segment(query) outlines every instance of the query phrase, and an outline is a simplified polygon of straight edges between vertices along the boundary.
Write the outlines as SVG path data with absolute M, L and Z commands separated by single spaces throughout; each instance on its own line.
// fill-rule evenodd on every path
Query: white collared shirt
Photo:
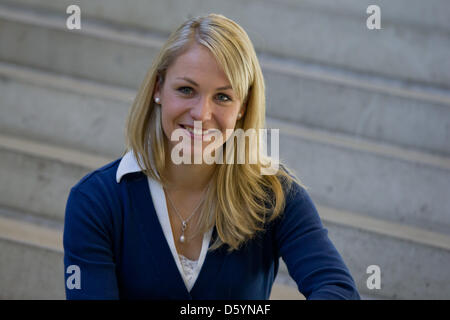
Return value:
M 148 177 L 148 181 L 150 192 L 157 215 L 165 237 L 173 256 L 179 271 L 189 292 L 190 292 L 198 276 L 206 256 L 213 229 L 212 228 L 204 234 L 203 239 L 201 252 L 198 260 L 190 260 L 177 252 L 168 213 L 166 198 L 164 191 L 160 183 L 152 178 Z M 141 171 L 136 159 L 131 150 L 125 154 L 120 162 L 116 175 L 117 184 L 125 174 L 135 172 Z

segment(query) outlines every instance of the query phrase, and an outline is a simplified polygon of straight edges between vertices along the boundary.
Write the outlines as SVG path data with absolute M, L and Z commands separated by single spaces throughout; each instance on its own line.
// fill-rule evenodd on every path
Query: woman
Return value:
M 123 157 L 87 175 L 71 189 L 66 209 L 64 236 L 64 261 L 66 273 L 66 297 L 72 299 L 268 299 L 279 264 L 279 257 L 283 258 L 300 291 L 309 299 L 360 299 L 355 284 L 341 257 L 329 239 L 310 197 L 298 179 L 283 166 L 273 174 L 262 174 L 263 165 L 277 160 L 266 156 L 253 141 L 230 155 L 226 148 L 237 146 L 237 141 L 231 137 L 234 129 L 255 129 L 257 141 L 261 141 L 259 129 L 264 128 L 265 112 L 264 80 L 253 46 L 245 31 L 233 21 L 221 15 L 211 15 L 189 19 L 173 32 L 150 68 L 139 90 L 127 120 L 127 149 Z M 231 161 L 242 153 L 258 155 L 258 162 L 245 161 L 241 164 Z M 219 161 L 196 163 L 194 158 L 207 153 Z M 180 154 L 188 160 L 181 163 L 173 160 Z M 204 131 L 194 130 L 199 123 Z

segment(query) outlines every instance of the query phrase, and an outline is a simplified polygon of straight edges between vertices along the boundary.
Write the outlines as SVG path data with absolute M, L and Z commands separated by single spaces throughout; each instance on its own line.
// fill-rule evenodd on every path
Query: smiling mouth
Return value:
M 205 136 L 213 133 L 214 132 L 218 131 L 218 129 L 213 129 L 203 130 L 196 128 L 195 128 L 188 126 L 182 125 L 180 124 L 179 126 L 184 129 L 186 130 L 193 135 L 197 136 L 201 136 L 201 135 Z

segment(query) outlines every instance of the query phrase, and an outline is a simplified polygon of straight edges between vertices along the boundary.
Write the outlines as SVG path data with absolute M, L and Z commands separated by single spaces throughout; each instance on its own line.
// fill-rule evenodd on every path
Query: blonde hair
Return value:
M 243 117 L 237 121 L 235 129 L 255 129 L 259 139 L 259 130 L 265 127 L 265 87 L 263 75 L 253 46 L 246 32 L 235 22 L 219 14 L 210 14 L 205 16 L 191 18 L 178 27 L 169 37 L 148 71 L 139 89 L 128 115 L 126 130 L 126 152 L 131 150 L 143 172 L 148 176 L 160 182 L 163 186 L 167 185 L 165 171 L 165 136 L 162 129 L 160 108 L 153 102 L 153 97 L 156 81 L 163 83 L 166 71 L 178 56 L 185 52 L 193 42 L 203 45 L 211 51 L 218 63 L 223 69 L 239 99 L 248 105 Z M 197 233 L 203 233 L 216 225 L 217 236 L 209 250 L 214 250 L 227 243 L 229 251 L 237 249 L 247 241 L 255 237 L 258 231 L 263 231 L 266 223 L 272 221 L 284 211 L 286 193 L 294 181 L 304 187 L 298 178 L 283 165 L 276 175 L 261 175 L 262 163 L 251 164 L 246 162 L 242 164 L 231 164 L 227 162 L 217 165 L 203 206 L 200 212 L 197 227 Z M 246 145 L 246 152 L 253 152 L 257 146 Z M 222 147 L 229 143 L 235 143 L 235 139 L 229 139 Z M 265 164 L 270 158 L 260 155 L 260 159 L 265 159 Z

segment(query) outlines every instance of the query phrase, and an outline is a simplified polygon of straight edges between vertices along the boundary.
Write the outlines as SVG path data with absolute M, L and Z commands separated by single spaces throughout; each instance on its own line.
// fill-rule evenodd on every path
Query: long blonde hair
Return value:
M 148 71 L 139 89 L 128 115 L 126 129 L 126 151 L 132 151 L 142 170 L 146 175 L 160 182 L 163 186 L 167 185 L 165 170 L 165 136 L 162 129 L 160 108 L 153 102 L 153 97 L 156 81 L 163 83 L 166 71 L 178 56 L 185 52 L 193 41 L 203 45 L 211 51 L 218 63 L 223 69 L 239 99 L 248 105 L 243 117 L 237 121 L 235 129 L 255 129 L 260 140 L 259 129 L 265 128 L 265 86 L 262 72 L 253 46 L 246 32 L 235 22 L 219 14 L 210 14 L 205 16 L 191 18 L 178 27 L 169 37 Z M 198 220 L 197 233 L 203 233 L 216 225 L 217 236 L 209 250 L 214 250 L 227 243 L 229 252 L 236 249 L 264 229 L 265 224 L 280 216 L 284 210 L 286 194 L 294 181 L 305 188 L 297 177 L 285 165 L 274 175 L 261 175 L 262 163 L 230 164 L 226 162 L 217 165 Z M 246 152 L 251 152 L 258 146 L 246 145 Z M 236 143 L 233 138 L 224 143 L 223 149 L 229 143 Z

